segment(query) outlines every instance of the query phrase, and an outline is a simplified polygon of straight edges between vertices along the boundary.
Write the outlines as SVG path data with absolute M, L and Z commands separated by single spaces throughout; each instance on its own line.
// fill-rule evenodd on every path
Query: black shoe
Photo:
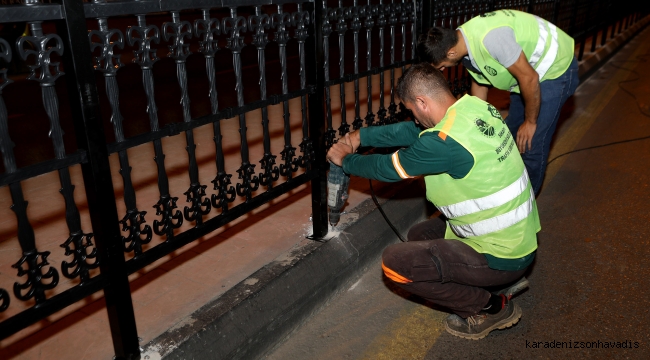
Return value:
M 465 319 L 455 314 L 448 316 L 445 321 L 445 329 L 453 335 L 468 339 L 477 340 L 484 338 L 494 329 L 505 329 L 517 323 L 522 315 L 522 310 L 518 305 L 506 298 L 505 303 L 501 311 L 496 314 L 492 314 L 480 313 Z

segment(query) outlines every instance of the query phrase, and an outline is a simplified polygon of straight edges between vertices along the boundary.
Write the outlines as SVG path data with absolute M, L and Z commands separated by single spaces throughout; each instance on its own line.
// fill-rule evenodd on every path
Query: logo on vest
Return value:
M 495 134 L 495 128 L 481 119 L 477 119 L 476 118 L 475 123 L 478 129 L 481 133 L 487 137 L 493 137 Z
M 484 68 L 488 74 L 492 76 L 496 76 L 497 75 L 497 71 L 489 66 L 487 65 L 485 65 Z
M 490 17 L 496 15 L 496 12 L 487 12 L 489 13 L 484 13 L 479 16 L 483 17 Z
M 500 113 L 493 105 L 489 104 L 488 105 L 488 110 L 492 116 L 493 117 L 498 119 L 504 122 L 504 121 Z

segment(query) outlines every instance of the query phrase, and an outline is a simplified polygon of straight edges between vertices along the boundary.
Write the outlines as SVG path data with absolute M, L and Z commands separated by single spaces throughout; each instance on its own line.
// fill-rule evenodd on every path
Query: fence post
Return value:
M 63 58 L 72 115 L 78 147 L 87 152 L 87 162 L 81 165 L 92 226 L 99 255 L 101 275 L 107 277 L 107 285 L 104 292 L 115 354 L 117 359 L 131 360 L 140 358 L 137 332 L 121 237 L 105 138 L 101 117 L 94 70 L 92 66 L 92 61 L 84 11 L 83 2 L 78 0 L 62 0 L 63 20 L 57 21 L 57 31 L 66 44 Z
M 327 193 L 326 175 L 327 167 L 324 136 L 325 129 L 324 78 L 323 28 L 324 0 L 316 0 L 304 4 L 306 11 L 311 14 L 313 20 L 308 28 L 308 33 L 311 40 L 306 42 L 306 67 L 308 84 L 315 87 L 308 97 L 309 119 L 309 135 L 313 145 L 314 155 L 311 170 L 318 175 L 311 180 L 313 238 L 318 239 L 324 237 L 328 232 Z

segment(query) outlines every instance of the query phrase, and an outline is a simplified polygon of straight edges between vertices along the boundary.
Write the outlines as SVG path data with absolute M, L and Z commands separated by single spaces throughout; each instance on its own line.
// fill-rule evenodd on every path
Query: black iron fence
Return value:
M 21 255 L 12 266 L 17 276 L 11 291 L 0 287 L 0 340 L 96 292 L 103 289 L 117 358 L 136 358 L 139 350 L 128 275 L 304 183 L 311 183 L 314 238 L 327 234 L 327 220 L 324 151 L 337 137 L 357 128 L 394 123 L 408 117 L 393 93 L 396 78 L 416 57 L 416 35 L 432 24 L 454 27 L 481 13 L 505 7 L 533 12 L 554 22 L 576 38 L 581 58 L 588 38 L 592 38 L 591 51 L 646 14 L 639 8 L 616 6 L 609 0 L 468 1 L 370 0 L 323 1 L 191 0 L 94 1 L 64 0 L 54 3 L 28 0 L 21 3 L 2 0 L 0 20 L 0 143 L 4 164 L 0 185 L 7 185 L 16 222 L 15 232 Z M 68 233 L 59 250 L 42 248 L 36 236 L 21 183 L 57 171 Z M 182 194 L 172 191 L 163 139 L 184 135 L 186 188 Z M 157 202 L 143 205 L 135 174 L 144 171 L 141 163 L 133 161 L 134 149 L 152 148 Z M 208 185 L 200 171 L 195 134 L 210 131 L 214 141 L 210 148 L 214 165 Z M 238 128 L 238 169 L 230 171 L 226 163 L 223 127 L 229 124 Z M 261 158 L 251 159 L 247 117 L 261 118 L 255 131 L 261 134 Z M 469 88 L 469 76 L 459 68 L 449 71 L 452 87 L 458 95 Z M 81 167 L 85 202 L 80 206 L 70 168 Z M 116 154 L 119 164 L 120 192 L 113 185 L 109 155 Z M 26 308 L 2 319 L 2 313 L 20 300 Z M 52 250 L 63 252 L 65 259 L 58 265 L 47 262 Z M 271 145 L 272 127 L 282 131 L 282 147 Z M 31 149 L 49 142 L 52 148 L 35 154 Z M 57 291 L 62 275 L 69 280 L 64 290 Z M 296 104 L 300 115 L 291 115 L 292 104 Z M 270 113 L 273 105 L 281 106 L 281 111 Z M 81 212 L 88 213 L 89 222 L 83 222 Z

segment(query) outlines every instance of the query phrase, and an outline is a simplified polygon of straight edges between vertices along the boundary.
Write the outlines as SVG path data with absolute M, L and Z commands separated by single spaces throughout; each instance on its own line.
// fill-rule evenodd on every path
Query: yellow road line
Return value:
M 433 346 L 437 339 L 444 330 L 442 321 L 449 314 L 433 310 L 428 307 L 417 304 L 413 305 L 403 310 L 399 317 L 394 320 L 367 348 L 361 359 L 378 360 L 418 359 L 423 359 L 431 347 Z
M 553 159 L 557 156 L 573 150 L 591 127 L 602 111 L 609 103 L 613 97 L 619 90 L 618 83 L 625 80 L 630 76 L 630 72 L 625 70 L 619 69 L 598 94 L 592 100 L 582 113 L 578 117 L 562 136 L 558 139 L 550 150 L 549 159 Z M 564 156 L 554 161 L 548 166 L 545 177 L 544 184 L 549 184 L 557 174 L 568 157 Z M 648 42 L 638 47 L 630 57 L 633 58 L 646 52 L 648 48 Z

